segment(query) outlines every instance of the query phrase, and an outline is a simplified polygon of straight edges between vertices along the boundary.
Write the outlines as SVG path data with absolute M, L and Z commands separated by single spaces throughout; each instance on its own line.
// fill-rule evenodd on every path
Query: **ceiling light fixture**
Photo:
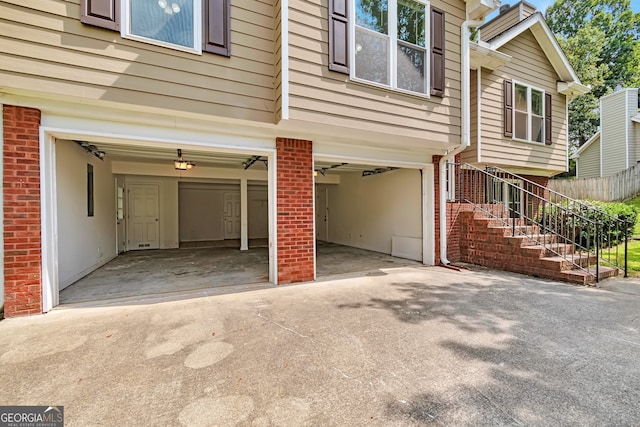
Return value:
M 196 166 L 194 162 L 183 160 L 181 149 L 177 149 L 178 157 L 178 159 L 174 160 L 174 166 L 176 170 L 189 170 Z

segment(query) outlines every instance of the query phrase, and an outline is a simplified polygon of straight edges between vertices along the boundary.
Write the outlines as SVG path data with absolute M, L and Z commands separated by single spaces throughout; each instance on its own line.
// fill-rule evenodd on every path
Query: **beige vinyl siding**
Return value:
M 481 152 L 482 162 L 510 167 L 535 169 L 558 173 L 566 170 L 566 138 L 567 126 L 565 96 L 557 92 L 557 84 L 558 76 L 531 32 L 527 30 L 513 40 L 502 47 L 500 52 L 513 56 L 512 61 L 494 71 L 482 70 L 482 118 L 481 131 L 482 135 Z M 539 88 L 552 95 L 552 136 L 553 144 L 549 146 L 539 143 L 523 142 L 504 137 L 503 124 L 503 83 L 505 79 L 513 80 Z
M 583 178 L 600 177 L 600 137 L 597 137 L 585 150 L 580 153 L 580 157 L 576 159 L 577 167 L 577 178 Z
M 431 141 L 453 143 L 459 141 L 460 129 L 460 27 L 464 19 L 464 3 L 459 0 L 435 0 L 430 5 L 445 11 L 446 21 L 446 86 L 444 98 L 433 97 L 429 99 L 351 81 L 347 75 L 330 71 L 328 67 L 328 0 L 290 0 L 289 25 L 290 119 L 304 121 L 329 126 L 337 126 L 354 129 L 365 129 L 400 137 L 427 138 Z
M 610 176 L 627 168 L 627 136 L 631 124 L 627 114 L 628 108 L 627 91 L 621 91 L 601 98 L 601 129 L 602 151 L 602 172 L 603 176 Z
M 522 2 L 520 5 L 522 16 L 521 20 L 523 20 L 534 14 L 536 11 L 535 7 L 526 3 Z
M 475 163 L 479 161 L 478 156 L 478 111 L 477 74 L 480 70 L 471 70 L 470 73 L 470 144 L 460 155 L 461 162 L 466 163 Z
M 232 118 L 238 118 L 273 123 L 275 111 L 274 99 L 274 6 L 271 0 L 257 0 L 249 3 L 242 0 L 232 0 L 231 13 L 231 58 L 205 53 L 198 55 L 121 38 L 119 33 L 85 25 L 80 22 L 80 0 L 3 0 L 0 4 L 0 86 L 21 90 L 35 90 L 57 95 L 71 95 L 95 101 L 106 101 Z
M 515 25 L 520 21 L 520 12 L 519 7 L 512 7 L 510 10 L 500 15 L 480 28 L 480 39 L 483 41 L 488 41 Z

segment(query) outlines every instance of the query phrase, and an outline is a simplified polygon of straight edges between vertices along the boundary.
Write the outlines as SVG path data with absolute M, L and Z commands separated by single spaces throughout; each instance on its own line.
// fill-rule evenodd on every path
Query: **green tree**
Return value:
M 633 87 L 640 84 L 640 14 L 634 13 L 631 9 L 629 0 L 558 0 L 546 10 L 546 19 L 551 29 L 556 35 L 560 44 L 583 84 L 590 85 L 592 89 L 590 93 L 574 99 L 569 106 L 570 143 L 574 149 L 585 143 L 596 131 L 599 124 L 599 98 L 608 93 L 619 83 L 626 87 Z

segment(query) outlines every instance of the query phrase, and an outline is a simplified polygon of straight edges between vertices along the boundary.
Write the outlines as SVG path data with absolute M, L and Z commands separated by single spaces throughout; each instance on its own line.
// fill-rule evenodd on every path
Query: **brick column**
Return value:
M 39 140 L 40 111 L 35 109 L 3 105 L 3 179 L 4 193 L 3 197 L 4 211 L 4 275 L 5 317 L 42 313 L 41 254 L 41 212 L 40 189 Z
M 276 139 L 277 171 L 277 255 L 278 284 L 284 284 L 314 280 L 314 250 L 315 240 L 313 232 L 314 213 L 313 208 L 313 170 L 312 141 L 281 138 Z

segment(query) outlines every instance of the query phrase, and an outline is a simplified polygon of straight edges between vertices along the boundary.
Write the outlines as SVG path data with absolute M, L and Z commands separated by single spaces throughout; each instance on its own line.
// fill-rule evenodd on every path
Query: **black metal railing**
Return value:
M 627 242 L 632 226 L 624 220 L 609 214 L 587 203 L 569 198 L 533 181 L 496 167 L 488 167 L 484 170 L 468 164 L 448 163 L 447 168 L 447 185 L 449 201 L 472 204 L 480 211 L 504 226 L 509 226 L 513 236 L 524 236 L 534 245 L 541 245 L 548 251 L 570 263 L 573 268 L 582 270 L 593 276 L 598 282 L 601 264 L 623 270 L 627 278 Z

